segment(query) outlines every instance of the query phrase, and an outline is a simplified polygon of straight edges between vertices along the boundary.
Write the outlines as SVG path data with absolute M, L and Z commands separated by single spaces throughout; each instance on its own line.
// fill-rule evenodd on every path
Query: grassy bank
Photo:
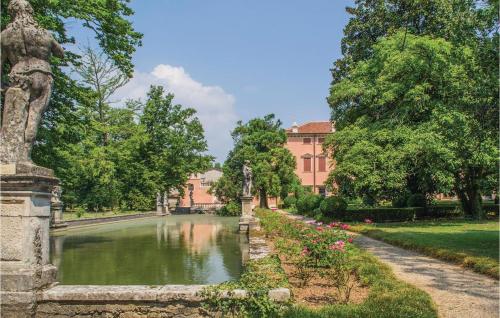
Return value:
M 364 224 L 352 225 L 352 230 L 382 241 L 408 249 L 420 252 L 427 255 L 458 264 L 475 271 L 499 279 L 499 221 L 487 221 L 479 222 L 462 220 L 458 221 L 425 221 L 402 223 L 374 224 L 370 225 Z
M 437 317 L 436 310 L 429 295 L 409 284 L 399 281 L 388 267 L 380 262 L 372 255 L 350 244 L 349 249 L 349 263 L 355 270 L 359 283 L 369 289 L 367 297 L 360 303 L 338 303 L 317 308 L 293 306 L 283 313 L 283 317 L 311 318 L 332 317 Z M 278 213 L 267 210 L 257 209 L 257 215 L 261 220 L 262 226 L 268 238 L 274 242 L 278 240 L 288 239 L 300 243 L 301 237 L 296 230 L 298 221 L 292 221 Z M 281 245 L 286 246 L 282 241 Z

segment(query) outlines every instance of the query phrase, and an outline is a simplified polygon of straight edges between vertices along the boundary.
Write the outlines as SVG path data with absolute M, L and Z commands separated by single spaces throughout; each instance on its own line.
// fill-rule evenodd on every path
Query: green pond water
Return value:
M 242 256 L 248 249 L 248 240 L 246 236 L 237 232 L 239 218 L 232 218 L 201 215 L 174 215 L 163 217 L 154 217 L 72 229 L 51 234 L 51 262 L 58 267 L 58 281 L 63 284 L 90 284 L 101 285 L 108 284 L 149 285 L 172 284 L 212 284 L 239 278 L 243 268 Z

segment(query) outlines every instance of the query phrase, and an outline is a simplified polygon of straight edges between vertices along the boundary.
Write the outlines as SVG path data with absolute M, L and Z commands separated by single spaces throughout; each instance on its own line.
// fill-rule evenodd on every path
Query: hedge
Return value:
M 346 221 L 358 221 L 362 222 L 366 219 L 369 219 L 375 222 L 395 222 L 412 221 L 416 219 L 417 211 L 423 208 L 403 208 L 381 207 L 377 207 L 375 208 L 363 208 L 349 209 L 341 215 L 338 215 L 339 220 Z

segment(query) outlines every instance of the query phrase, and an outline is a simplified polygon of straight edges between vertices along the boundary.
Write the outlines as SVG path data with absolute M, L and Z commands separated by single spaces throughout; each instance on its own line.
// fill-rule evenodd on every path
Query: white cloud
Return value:
M 217 161 L 224 161 L 227 153 L 232 146 L 232 141 L 230 133 L 238 118 L 235 112 L 235 99 L 232 95 L 225 92 L 223 88 L 216 86 L 205 85 L 195 80 L 187 73 L 183 67 L 174 66 L 163 64 L 159 64 L 149 73 L 135 72 L 133 78 L 123 87 L 118 90 L 114 97 L 123 101 L 130 99 L 140 99 L 144 100 L 149 89 L 150 85 L 160 85 L 164 86 L 166 91 L 175 94 L 174 102 L 181 104 L 185 107 L 191 107 L 197 110 L 197 116 L 202 123 L 205 130 L 205 134 L 209 147 L 209 152 L 217 157 Z

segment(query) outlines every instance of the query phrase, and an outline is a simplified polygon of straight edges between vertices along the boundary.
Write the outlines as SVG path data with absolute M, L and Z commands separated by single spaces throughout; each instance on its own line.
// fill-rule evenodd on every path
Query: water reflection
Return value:
M 177 215 L 160 218 L 154 218 L 100 225 L 82 229 L 67 230 L 61 235 L 51 236 L 51 260 L 59 269 L 58 278 L 62 284 L 210 284 L 238 278 L 242 270 L 242 256 L 248 248 L 246 236 L 236 233 L 238 219 L 199 215 L 181 216 Z

